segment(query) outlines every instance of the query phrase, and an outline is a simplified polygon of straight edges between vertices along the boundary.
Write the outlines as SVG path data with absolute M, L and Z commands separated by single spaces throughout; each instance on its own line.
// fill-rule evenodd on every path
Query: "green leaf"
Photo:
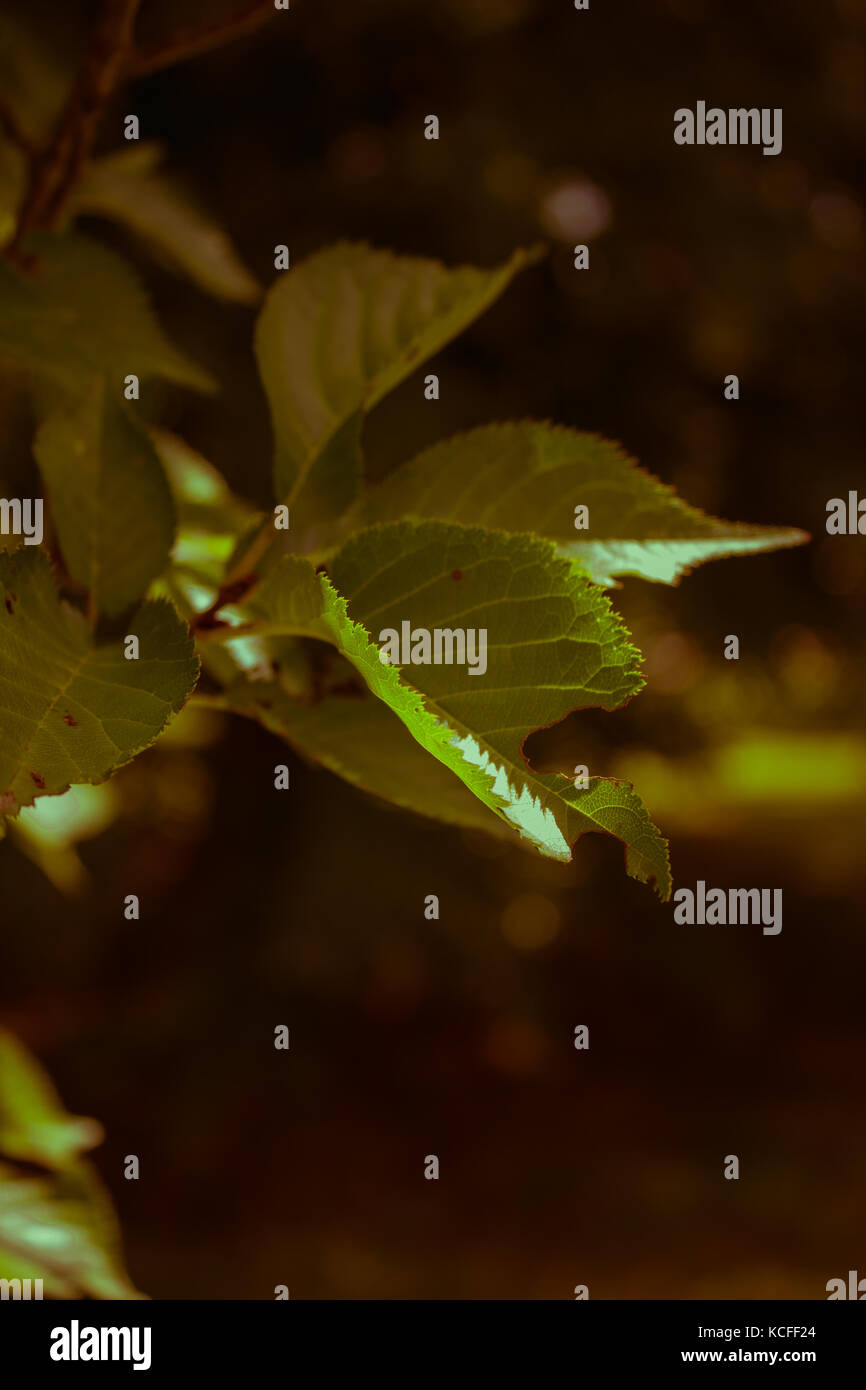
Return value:
M 92 162 L 76 192 L 73 208 L 80 213 L 99 216 L 124 224 L 161 258 L 184 273 L 206 291 L 224 300 L 252 304 L 261 298 L 262 289 L 241 261 L 228 236 L 197 204 L 193 197 L 164 175 L 153 173 L 153 165 L 161 159 L 160 147 L 151 145 L 110 155 Z
M 298 556 L 287 556 L 280 560 L 253 592 L 247 607 L 250 614 L 256 621 L 256 629 L 261 634 L 304 636 L 334 642 L 334 629 L 323 604 L 320 578 L 309 559 Z
M 8 1032 L 0 1029 L 0 1152 L 8 1158 L 52 1168 L 66 1165 L 102 1140 L 101 1127 L 92 1120 L 70 1116 L 64 1109 L 51 1081 L 23 1046 Z
M 555 723 L 576 708 L 596 705 L 611 711 L 640 690 L 639 656 L 604 593 L 558 555 L 551 543 L 535 538 L 429 522 L 374 527 L 351 538 L 333 560 L 330 579 L 320 575 L 321 615 L 311 612 L 313 567 L 302 560 L 280 563 L 257 595 L 257 612 L 269 611 L 273 629 L 321 636 L 325 631 L 422 747 L 458 775 L 471 791 L 544 854 L 567 862 L 576 839 L 587 831 L 606 831 L 626 844 L 628 872 L 642 881 L 654 880 L 662 898 L 671 891 L 666 846 L 630 785 L 595 777 L 584 791 L 575 788 L 571 776 L 537 773 L 523 757 L 523 743 L 533 730 Z M 488 669 L 475 677 L 455 665 L 412 665 L 403 672 L 383 662 L 373 639 L 385 642 L 386 629 L 401 631 L 404 621 L 412 628 L 486 629 Z
M 41 550 L 26 549 L 0 557 L 0 815 L 12 816 L 39 796 L 59 794 L 72 784 L 101 782 L 154 741 L 172 715 L 179 711 L 195 684 L 198 666 L 188 629 L 167 601 L 146 602 L 128 622 L 127 632 L 139 637 L 140 659 L 125 660 L 123 641 L 94 646 L 91 629 L 80 614 L 60 602 L 47 558 Z
M 43 1280 L 45 1296 L 56 1298 L 92 1297 L 106 1299 L 135 1299 L 141 1297 L 127 1278 L 120 1255 L 117 1225 L 109 1200 L 91 1164 L 81 1159 L 81 1153 L 102 1141 L 102 1128 L 94 1121 L 68 1115 L 45 1071 L 14 1037 L 0 1029 L 0 1278 L 8 1280 Z M 34 1167 L 48 1171 L 34 1174 Z
M 37 1176 L 0 1161 L 0 1279 L 43 1279 L 45 1297 L 59 1299 L 86 1297 L 111 1300 L 135 1300 L 143 1297 L 130 1282 L 120 1257 L 117 1225 L 110 1201 L 92 1166 L 84 1161 L 56 1173 Z
M 335 643 L 339 630 L 328 620 L 328 604 L 323 602 L 322 577 L 316 574 L 310 561 L 300 557 L 285 557 L 258 587 L 246 610 L 260 636 L 270 637 L 269 645 L 280 682 L 239 681 L 226 692 L 226 700 L 235 712 L 250 715 L 306 755 L 354 785 L 400 807 L 451 824 L 512 838 L 500 820 L 438 761 L 429 756 L 387 704 L 372 696 L 365 685 L 344 682 L 345 670 L 335 676 L 336 689 L 328 689 L 315 700 L 290 698 L 283 675 L 284 654 L 276 639 L 284 633 Z
M 224 578 L 227 563 L 242 536 L 254 521 L 261 525 L 261 514 L 233 494 L 217 469 L 181 439 L 163 430 L 151 430 L 151 438 L 167 475 L 178 519 L 177 536 L 170 569 L 165 576 L 164 588 L 184 613 L 198 612 L 208 607 L 215 597 Z M 235 673 L 230 662 L 226 672 L 232 678 Z
M 708 516 L 677 498 L 674 490 L 650 476 L 614 444 L 597 436 L 536 422 L 484 426 L 434 445 L 400 468 L 364 499 L 354 519 L 357 526 L 409 517 L 432 518 L 517 532 L 531 530 L 556 542 L 560 553 L 577 560 L 596 582 L 610 585 L 618 575 L 638 575 L 644 579 L 671 584 L 697 564 L 724 556 L 753 553 L 801 544 L 810 537 L 798 529 L 725 522 Z M 575 506 L 588 507 L 589 529 L 575 530 Z
M 36 457 L 49 490 L 53 517 L 66 566 L 71 576 L 89 591 L 94 611 L 116 615 L 141 599 L 168 562 L 174 535 L 174 514 L 171 494 L 159 458 L 148 435 L 102 380 L 97 377 L 73 406 L 55 412 L 41 426 L 34 445 Z
M 165 430 L 152 429 L 150 436 L 165 471 L 174 500 L 180 526 L 196 534 L 237 538 L 261 515 L 247 503 L 233 494 L 219 471 L 181 438 Z
M 514 842 L 513 831 L 440 762 L 429 756 L 387 704 L 366 691 L 355 687 L 308 703 L 291 697 L 278 683 L 241 681 L 226 693 L 227 704 L 236 712 L 254 718 L 293 747 L 354 786 L 400 808 L 466 829 L 479 830 Z
M 363 416 L 423 362 L 461 332 L 500 295 L 518 271 L 531 262 L 535 254 L 519 251 L 505 264 L 491 271 L 469 268 L 447 269 L 431 259 L 402 258 L 362 245 L 342 244 L 323 250 L 282 275 L 268 292 L 256 329 L 256 353 L 271 412 L 276 445 L 275 482 L 277 497 L 293 503 L 302 498 L 302 525 L 338 515 L 354 500 L 360 476 L 358 436 Z
M 205 391 L 215 388 L 211 377 L 171 344 L 162 332 L 139 282 L 127 265 L 110 251 L 82 237 L 58 237 L 40 233 L 27 239 L 26 250 L 38 258 L 38 269 L 26 274 L 0 260 L 0 356 L 47 379 L 76 396 L 86 390 L 94 375 L 106 376 L 121 388 L 125 376 L 132 373 L 143 379 L 159 377 Z

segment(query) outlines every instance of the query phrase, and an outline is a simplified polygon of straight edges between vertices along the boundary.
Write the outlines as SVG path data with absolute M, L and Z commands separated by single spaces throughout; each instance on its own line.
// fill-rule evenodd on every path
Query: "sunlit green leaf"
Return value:
M 618 446 L 600 437 L 542 423 L 523 422 L 485 426 L 434 445 L 400 468 L 363 500 L 354 519 L 360 525 L 409 517 L 433 518 L 512 531 L 533 531 L 554 541 L 561 554 L 575 558 L 598 583 L 611 584 L 616 576 L 631 575 L 670 584 L 698 564 L 718 557 L 753 553 L 802 544 L 809 536 L 794 528 L 718 521 L 679 499 L 674 491 L 637 466 Z M 587 529 L 575 529 L 575 507 L 588 508 Z
M 117 1224 L 107 1195 L 92 1166 L 84 1161 L 41 1177 L 0 1161 L 0 1279 L 43 1280 L 43 1297 L 65 1299 L 84 1297 L 113 1300 L 134 1300 L 142 1297 L 129 1280 L 120 1257 Z
M 235 541 L 259 514 L 247 503 L 233 494 L 219 471 L 183 439 L 163 429 L 154 429 L 149 433 L 164 468 L 175 503 L 180 529 L 187 534 L 230 538 L 229 551 Z
M 16 1038 L 4 1030 L 0 1030 L 0 1154 L 10 1159 L 40 1164 L 47 1167 L 63 1167 L 83 1152 L 101 1142 L 102 1133 L 98 1124 L 91 1120 L 71 1116 L 65 1111 L 53 1085 L 45 1073 Z
M 232 710 L 252 716 L 303 754 L 353 785 L 396 806 L 462 828 L 480 830 L 531 848 L 527 843 L 515 839 L 513 832 L 444 765 L 427 753 L 387 704 L 360 687 L 329 693 L 315 701 L 292 698 L 279 684 L 247 681 L 234 686 L 226 695 Z
M 522 754 L 527 735 L 581 707 L 617 708 L 640 689 L 639 657 L 604 593 L 557 555 L 552 544 L 536 538 L 428 522 L 374 527 L 353 537 L 332 561 L 330 579 L 320 576 L 321 608 L 316 614 L 312 567 L 297 559 L 281 562 L 254 600 L 260 617 L 269 614 L 273 628 L 330 638 L 361 673 L 372 692 L 391 707 L 418 743 L 459 777 L 486 804 L 547 856 L 568 861 L 575 840 L 588 830 L 611 832 L 626 844 L 628 872 L 643 881 L 653 881 L 664 898 L 670 887 L 665 843 L 629 785 L 595 777 L 581 790 L 568 775 L 535 772 Z M 475 675 L 453 664 L 409 665 L 400 670 L 382 661 L 377 645 L 387 630 L 401 631 L 404 623 L 411 629 L 485 629 L 488 667 Z
M 99 785 L 78 785 L 59 796 L 41 798 L 32 806 L 23 808 L 18 818 L 9 824 L 12 841 L 18 850 L 32 861 L 60 893 L 69 898 L 79 897 L 92 885 L 90 874 L 76 847 L 78 842 L 100 834 L 115 818 L 118 809 L 116 796 L 110 782 Z
M 44 1070 L 21 1044 L 5 1030 L 0 1030 L 0 1279 L 30 1280 L 29 1297 L 36 1296 L 33 1280 L 42 1280 L 44 1297 L 69 1298 L 135 1299 L 140 1296 L 127 1278 L 120 1255 L 117 1225 L 109 1200 L 92 1166 L 80 1154 L 102 1142 L 102 1129 L 95 1121 L 69 1116 Z

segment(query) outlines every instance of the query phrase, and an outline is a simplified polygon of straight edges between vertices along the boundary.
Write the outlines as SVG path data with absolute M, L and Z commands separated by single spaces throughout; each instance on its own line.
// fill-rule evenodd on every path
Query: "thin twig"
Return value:
M 201 626 L 196 616 L 189 621 L 190 629 L 198 641 L 211 642 L 220 644 L 251 636 L 296 635 L 294 631 L 288 632 L 282 629 L 273 632 L 252 622 L 232 625 L 226 622 L 213 626 L 209 625 Z
M 173 37 L 162 43 L 141 46 L 132 53 L 127 65 L 125 76 L 134 79 L 152 74 L 176 63 L 212 50 L 245 34 L 254 32 L 276 13 L 273 0 L 250 0 L 245 6 L 236 12 L 202 27 L 179 30 Z
M 30 156 L 35 155 L 37 147 L 35 143 L 27 134 L 22 127 L 16 114 L 4 96 L 0 93 L 0 121 L 8 136 L 15 145 L 26 154 Z
M 142 0 L 103 0 L 102 15 L 81 73 L 59 119 L 49 146 L 40 155 L 21 127 L 13 111 L 0 98 L 0 123 L 31 159 L 28 186 L 23 199 L 14 236 L 5 254 L 25 264 L 20 248 L 23 237 L 33 229 L 51 229 L 58 223 L 90 154 L 101 117 L 114 90 L 122 80 L 143 76 L 217 47 L 261 26 L 275 12 L 273 0 L 250 0 L 241 10 L 201 28 L 181 30 L 169 41 L 136 49 L 133 43 L 133 25 Z
M 195 616 L 191 625 L 196 631 L 210 631 L 224 626 L 218 616 L 220 610 L 228 605 L 238 603 L 249 591 L 258 580 L 258 574 L 250 572 L 242 578 L 231 583 L 224 581 L 213 603 L 205 610 Z
M 122 75 L 132 44 L 133 25 L 141 0 L 104 0 L 102 15 L 81 73 L 58 121 L 53 138 L 46 151 L 33 161 L 29 184 L 18 219 L 18 225 L 11 249 L 16 252 L 24 233 L 34 228 L 50 228 L 56 224 L 79 177 L 90 152 L 103 111 Z

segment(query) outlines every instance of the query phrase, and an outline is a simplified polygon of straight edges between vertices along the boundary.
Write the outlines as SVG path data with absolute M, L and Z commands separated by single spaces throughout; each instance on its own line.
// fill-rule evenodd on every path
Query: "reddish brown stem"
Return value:
M 206 26 L 180 30 L 166 42 L 139 47 L 130 55 L 125 76 L 135 79 L 152 74 L 176 63 L 212 50 L 245 34 L 254 32 L 276 13 L 273 0 L 250 0 L 247 4 L 233 13 Z
M 141 0 L 104 0 L 102 15 L 81 73 L 62 112 L 47 150 L 33 161 L 28 188 L 23 201 L 11 250 L 16 253 L 24 234 L 35 228 L 50 228 L 56 224 L 79 177 L 90 152 L 101 116 L 123 72 L 132 44 L 133 25 Z
M 215 600 L 208 609 L 197 615 L 191 621 L 191 628 L 196 631 L 207 631 L 224 625 L 217 615 L 222 608 L 230 604 L 236 603 L 247 594 L 257 581 L 258 577 L 257 573 L 249 573 L 242 578 L 222 585 Z

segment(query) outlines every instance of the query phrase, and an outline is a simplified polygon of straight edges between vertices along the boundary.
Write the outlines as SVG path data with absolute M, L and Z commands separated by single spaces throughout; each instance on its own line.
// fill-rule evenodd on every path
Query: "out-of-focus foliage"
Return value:
M 12 1035 L 0 1029 L 0 1279 L 43 1281 L 43 1296 L 57 1298 L 133 1299 L 141 1297 L 131 1284 L 122 1263 L 115 1217 L 109 1200 L 91 1164 L 81 1156 L 102 1141 L 102 1130 L 95 1121 L 67 1115 L 54 1089 L 41 1068 Z
M 0 360 L 6 359 L 38 376 L 44 376 L 77 398 L 87 391 L 94 375 L 110 376 L 121 391 L 126 374 L 133 372 L 142 380 L 159 377 L 202 390 L 212 389 L 211 377 L 168 340 L 158 323 L 135 272 L 115 254 L 90 239 L 37 234 L 28 240 L 28 251 L 38 259 L 38 273 L 28 274 L 0 260 Z
M 261 288 L 239 258 L 227 234 L 197 205 L 195 199 L 157 169 L 163 155 L 160 147 L 145 141 L 136 147 L 93 161 L 76 191 L 73 210 L 119 222 L 143 240 L 159 258 L 187 275 L 203 289 L 222 299 L 249 304 L 260 298 Z
M 90 885 L 90 877 L 78 849 L 81 842 L 101 834 L 114 820 L 118 806 L 116 787 L 112 782 L 96 785 L 77 785 L 60 796 L 39 798 L 32 806 L 24 808 L 17 819 L 11 823 L 11 838 L 16 847 L 39 868 L 62 895 L 69 897 L 80 897 Z
M 63 25 L 40 28 L 31 15 L 18 8 L 0 10 L 0 89 L 22 132 L 35 148 L 46 143 L 72 80 L 74 51 L 64 48 L 58 28 L 62 31 Z M 0 126 L 0 246 L 4 245 L 14 233 L 18 211 L 28 180 L 28 161 L 24 152 Z
M 781 827 L 813 820 L 820 807 L 826 813 L 834 808 L 848 824 L 855 841 L 866 831 L 866 743 L 858 736 L 822 733 L 807 737 L 758 728 L 730 742 L 681 760 L 664 759 L 646 749 L 619 756 L 617 763 L 622 776 L 638 778 L 656 815 L 672 828 L 687 829 L 693 835 L 711 836 L 747 830 L 751 838 L 767 839 L 778 835 Z M 840 833 L 832 820 L 826 820 L 811 832 L 819 836 Z

